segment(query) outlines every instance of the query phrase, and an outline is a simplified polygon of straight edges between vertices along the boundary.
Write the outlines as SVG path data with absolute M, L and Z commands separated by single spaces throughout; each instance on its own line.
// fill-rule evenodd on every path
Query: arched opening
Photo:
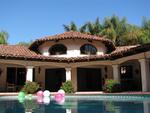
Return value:
M 121 86 L 123 91 L 141 91 L 142 89 L 141 77 L 140 66 L 139 62 L 136 60 L 133 60 L 125 62 L 120 65 L 120 72 Z
M 94 46 L 90 44 L 85 44 L 81 46 L 80 50 L 81 54 L 90 54 L 95 55 L 97 52 L 97 48 Z
M 67 52 L 67 47 L 65 45 L 61 44 L 55 44 L 57 45 L 53 45 L 49 50 L 50 55 L 60 55 L 68 53 Z

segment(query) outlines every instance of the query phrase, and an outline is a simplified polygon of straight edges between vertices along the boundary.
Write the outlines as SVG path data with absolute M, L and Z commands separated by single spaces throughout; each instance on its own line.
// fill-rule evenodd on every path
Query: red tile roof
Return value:
M 25 46 L 13 45 L 0 45 L 0 55 L 3 56 L 25 56 L 32 57 L 37 55 L 35 52 L 31 51 L 26 47 Z
M 28 60 L 37 61 L 60 62 L 68 63 L 75 62 L 84 62 L 88 61 L 105 60 L 112 60 L 127 56 L 143 52 L 148 51 L 150 51 L 150 43 L 148 44 L 141 45 L 127 46 L 116 47 L 116 49 L 110 53 L 109 54 L 99 55 L 93 55 L 81 57 L 71 57 L 67 58 L 65 57 L 61 57 L 45 56 L 38 54 L 35 52 L 31 50 L 30 50 L 36 42 L 39 43 L 38 41 L 44 41 L 56 39 L 71 39 L 77 37 L 75 38 L 98 40 L 100 40 L 111 44 L 110 47 L 111 49 L 112 45 L 114 47 L 113 43 L 110 40 L 102 38 L 96 36 L 86 35 L 88 34 L 83 34 L 76 32 L 66 32 L 66 33 L 49 37 L 46 37 L 42 39 L 40 39 L 36 41 L 31 45 L 30 49 L 24 46 L 14 45 L 0 45 L 0 59 L 7 59 L 14 60 L 12 59 L 21 60 Z
M 109 51 L 110 52 L 114 50 L 115 50 L 115 46 L 112 41 L 104 37 L 100 37 L 92 35 L 82 33 L 73 31 L 69 31 L 71 32 L 65 32 L 65 33 L 52 36 L 47 36 L 43 38 L 38 39 L 32 43 L 30 47 L 28 47 L 32 50 L 37 50 L 38 46 L 42 44 L 43 42 L 48 41 L 55 41 L 69 39 L 80 39 L 92 41 L 100 41 L 105 44 Z
M 30 50 L 26 47 L 25 46 L 13 45 L 0 45 L 0 59 L 9 59 L 24 60 L 22 59 L 29 60 L 33 60 L 37 61 L 35 60 L 43 61 L 58 62 L 67 62 L 86 61 L 98 59 L 105 59 L 109 56 L 107 55 L 103 55 L 99 56 L 95 55 L 80 57 L 69 57 L 71 58 L 60 57 L 44 56 L 36 53 Z
M 64 63 L 79 62 L 93 61 L 102 60 L 112 60 L 123 57 L 139 53 L 141 52 L 150 51 L 150 44 L 145 44 L 143 45 L 126 46 L 117 47 L 116 50 L 109 54 L 101 55 L 93 55 L 81 57 L 70 57 L 68 58 L 64 57 L 60 57 L 44 56 L 36 53 L 30 50 L 26 47 L 25 46 L 11 45 L 0 45 L 0 59 L 7 59 L 14 60 L 12 59 L 21 60 L 27 60 L 47 62 L 60 62 Z

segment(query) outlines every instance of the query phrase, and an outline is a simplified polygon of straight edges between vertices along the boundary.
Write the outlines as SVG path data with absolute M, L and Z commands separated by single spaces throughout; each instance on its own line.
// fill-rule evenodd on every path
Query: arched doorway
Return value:
M 123 91 L 142 91 L 141 75 L 140 70 L 140 65 L 138 61 L 136 60 L 132 60 L 125 62 L 120 65 L 120 78 L 121 86 Z

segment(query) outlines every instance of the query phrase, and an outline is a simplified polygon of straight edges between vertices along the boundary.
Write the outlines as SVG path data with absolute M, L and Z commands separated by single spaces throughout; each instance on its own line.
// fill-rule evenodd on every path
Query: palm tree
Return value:
M 76 24 L 72 21 L 70 24 L 71 25 L 63 25 L 65 31 L 78 31 Z
M 0 44 L 7 44 L 8 36 L 9 36 L 7 32 L 3 31 L 1 31 L 0 34 Z
M 116 41 L 116 36 L 117 38 L 116 33 L 116 32 L 112 23 L 110 19 L 111 18 L 105 18 L 104 21 L 103 26 L 103 30 L 101 31 L 101 35 L 105 36 L 109 38 L 115 43 Z
M 89 21 L 86 25 L 87 29 L 87 33 L 92 34 L 90 35 L 95 35 L 99 36 L 102 29 L 102 25 L 100 23 L 99 18 L 97 18 L 94 23 L 90 22 Z
M 82 33 L 87 33 L 93 35 L 101 36 L 105 36 L 113 41 L 117 46 L 124 45 L 138 44 L 138 43 L 142 44 L 145 43 L 150 42 L 150 20 L 143 18 L 143 22 L 142 27 L 140 27 L 133 25 L 127 23 L 126 18 L 122 18 L 121 20 L 118 16 L 113 15 L 111 18 L 107 17 L 105 18 L 103 23 L 101 24 L 98 17 L 95 21 L 96 22 L 88 22 L 86 23 L 78 29 L 75 23 L 73 22 L 70 23 L 70 25 L 63 25 L 66 32 L 67 31 L 78 31 Z
M 104 19 L 103 28 L 102 32 L 101 30 L 101 35 L 104 35 L 111 39 L 116 45 L 120 45 L 120 41 L 119 43 L 120 39 L 118 38 L 120 38 L 125 34 L 127 30 L 127 26 L 126 19 L 124 18 L 120 20 L 119 17 L 118 17 L 114 15 L 110 18 L 108 18 L 108 17 Z
M 69 25 L 63 25 L 65 31 L 78 31 L 82 33 L 87 33 L 93 35 L 100 35 L 100 31 L 102 30 L 102 26 L 99 21 L 99 18 L 97 18 L 94 23 L 90 22 L 85 23 L 85 24 L 78 29 L 76 24 L 72 21 Z
M 150 20 L 149 20 L 145 17 L 143 17 L 142 24 L 142 28 L 146 30 L 150 30 Z
M 123 33 L 125 34 L 121 36 L 123 37 L 120 37 L 119 45 L 133 45 L 137 44 L 142 43 L 142 39 L 144 34 L 143 33 L 143 32 L 140 27 L 138 27 L 134 25 L 128 25 L 128 29 L 127 29 L 126 33 Z
M 142 24 L 142 30 L 144 34 L 143 39 L 143 43 L 145 43 L 150 42 L 150 20 L 146 19 L 148 18 L 143 17 Z
M 85 24 L 79 28 L 79 31 L 82 33 L 87 33 L 87 23 Z

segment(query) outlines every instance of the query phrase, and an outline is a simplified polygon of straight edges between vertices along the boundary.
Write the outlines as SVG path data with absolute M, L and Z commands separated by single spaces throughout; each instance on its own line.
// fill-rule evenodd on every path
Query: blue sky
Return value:
M 9 35 L 9 40 L 8 40 L 10 44 L 14 44 L 20 41 L 26 41 L 35 40 L 35 39 L 49 35 L 52 35 L 65 32 L 62 26 L 64 24 L 68 24 L 72 21 L 74 21 L 79 26 L 83 24 L 88 21 L 94 21 L 98 16 L 101 21 L 102 21 L 104 17 L 112 16 L 114 14 L 120 17 L 120 18 L 125 17 L 127 18 L 128 22 L 133 24 L 140 25 L 141 25 L 141 21 L 143 16 L 148 17 L 146 18 L 150 19 L 150 0 L 0 0 L 0 30 L 4 30 L 8 32 L 10 36 Z

